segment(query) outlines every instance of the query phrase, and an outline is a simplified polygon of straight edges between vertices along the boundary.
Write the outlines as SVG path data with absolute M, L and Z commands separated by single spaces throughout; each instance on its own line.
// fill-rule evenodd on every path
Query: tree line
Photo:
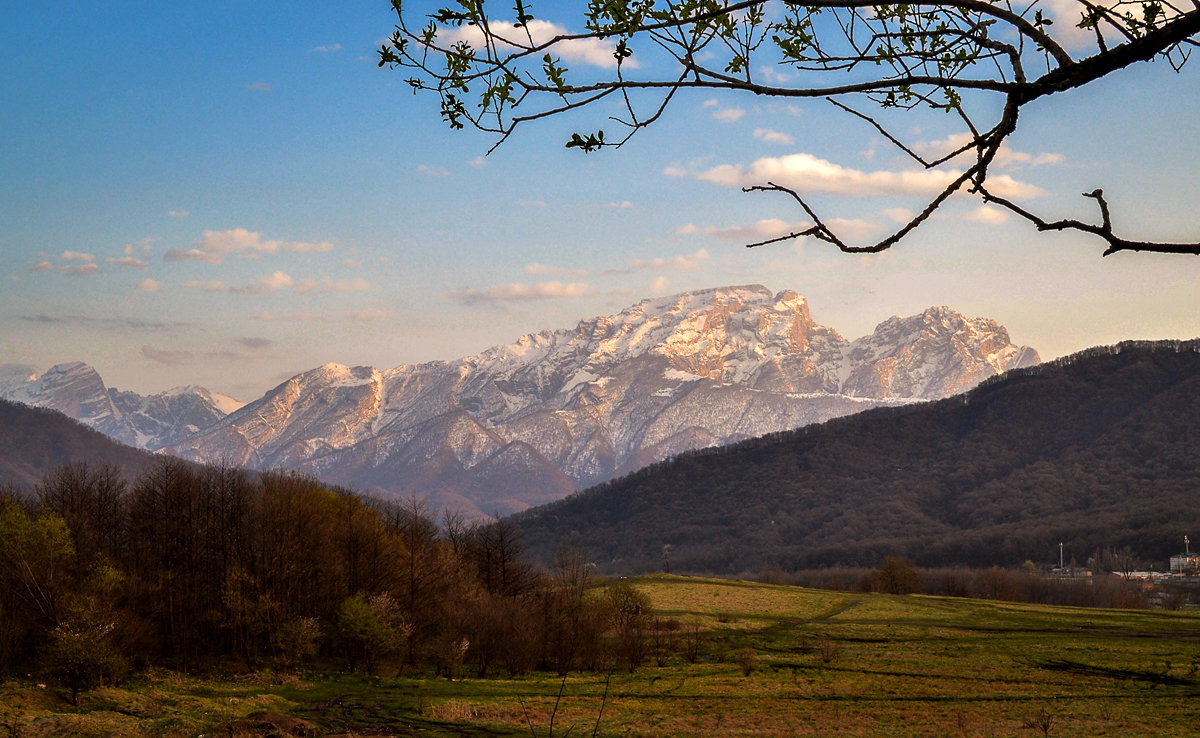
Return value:
M 374 500 L 291 471 L 252 473 L 229 467 L 202 467 L 163 457 L 129 483 L 115 464 L 69 463 L 46 475 L 28 495 L 14 489 L 0 490 L 0 674 L 46 669 L 73 693 L 150 664 L 189 670 L 226 666 L 296 668 L 315 658 L 339 660 L 350 669 L 426 669 L 442 675 L 510 673 L 637 667 L 648 656 L 650 609 L 644 597 L 623 581 L 601 589 L 588 586 L 591 567 L 582 551 L 562 548 L 545 570 L 526 562 L 520 530 L 506 520 L 471 522 L 449 511 L 436 516 L 422 500 Z

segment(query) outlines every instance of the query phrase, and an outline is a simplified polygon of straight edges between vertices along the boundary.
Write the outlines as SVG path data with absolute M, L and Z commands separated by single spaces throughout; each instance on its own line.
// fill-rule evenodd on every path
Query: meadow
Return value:
M 344 674 L 336 662 L 297 674 L 271 672 L 197 676 L 152 669 L 122 684 L 86 692 L 74 707 L 51 685 L 40 685 L 35 676 L 0 684 L 0 730 L 9 736 L 76 735 L 522 735 L 533 736 L 642 735 L 1063 736 L 1194 735 L 1200 732 L 1200 613 L 1070 608 L 951 598 L 832 592 L 757 583 L 658 575 L 628 580 L 651 601 L 655 613 L 642 668 L 560 675 L 538 671 L 518 678 L 439 678 L 383 664 L 374 675 Z

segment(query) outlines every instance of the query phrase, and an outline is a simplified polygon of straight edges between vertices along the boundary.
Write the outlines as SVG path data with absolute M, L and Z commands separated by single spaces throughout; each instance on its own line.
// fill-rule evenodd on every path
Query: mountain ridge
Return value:
M 580 320 L 574 328 L 535 332 L 460 359 L 399 366 L 387 370 L 330 363 L 296 376 L 169 451 L 196 461 L 219 457 L 258 468 L 287 465 L 347 486 L 387 494 L 418 494 L 438 504 L 455 503 L 474 515 L 511 512 L 530 503 L 496 491 L 502 466 L 515 478 L 541 478 L 544 488 L 528 490 L 529 500 L 564 494 L 698 445 L 720 444 L 838 416 L 880 404 L 900 404 L 954 393 L 1002 370 L 1039 360 L 1032 348 L 1012 346 L 1006 330 L 993 320 L 967 318 L 943 306 L 906 318 L 888 318 L 875 333 L 852 341 L 813 321 L 806 298 L 792 291 L 772 292 L 759 285 L 707 289 L 643 300 L 613 315 Z M 521 454 L 508 448 L 519 441 Z

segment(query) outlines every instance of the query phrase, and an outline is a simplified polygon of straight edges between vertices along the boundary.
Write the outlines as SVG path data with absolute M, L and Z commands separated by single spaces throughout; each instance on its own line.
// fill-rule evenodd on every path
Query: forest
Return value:
M 0 675 L 36 671 L 48 674 L 76 698 L 80 692 L 150 665 L 187 671 L 234 667 L 294 669 L 317 657 L 352 671 L 419 669 L 441 675 L 486 677 L 498 670 L 516 676 L 537 668 L 559 672 L 641 664 L 651 613 L 642 596 L 622 581 L 586 593 L 590 568 L 581 552 L 561 549 L 547 571 L 525 562 L 519 529 L 506 520 L 469 522 L 450 512 L 435 518 L 420 500 L 379 501 L 327 486 L 313 478 L 285 471 L 255 474 L 232 468 L 202 467 L 163 457 L 128 484 L 116 465 L 77 462 L 61 466 L 38 483 L 30 496 L 12 488 L 0 494 Z

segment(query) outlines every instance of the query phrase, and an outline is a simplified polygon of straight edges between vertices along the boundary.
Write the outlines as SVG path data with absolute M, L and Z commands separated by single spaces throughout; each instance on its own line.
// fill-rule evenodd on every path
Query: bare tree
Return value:
M 614 0 L 588 3 L 578 34 L 534 16 L 528 3 L 516 0 L 507 22 L 499 22 L 483 0 L 460 0 L 425 15 L 402 0 L 392 0 L 398 23 L 389 43 L 379 49 L 379 65 L 414 69 L 408 85 L 439 98 L 441 116 L 453 129 L 471 126 L 497 135 L 497 147 L 521 124 L 599 106 L 622 132 L 607 138 L 603 130 L 573 134 L 565 145 L 587 152 L 623 145 L 633 134 L 657 121 L 679 90 L 694 89 L 742 92 L 783 99 L 822 98 L 864 124 L 936 177 L 937 191 L 908 221 L 875 244 L 847 244 L 799 191 L 768 180 L 743 189 L 786 194 L 807 216 L 810 226 L 750 246 L 809 236 L 853 253 L 886 251 L 923 223 L 956 192 L 967 191 L 1024 219 L 1041 231 L 1075 231 L 1091 234 L 1106 244 L 1104 255 L 1126 250 L 1200 255 L 1200 242 L 1172 243 L 1133 239 L 1117 234 L 1102 189 L 1083 194 L 1097 203 L 1099 222 L 1047 218 L 1019 204 L 1002 177 L 989 177 L 990 169 L 1017 126 L 1022 109 L 1033 102 L 1082 87 L 1141 62 L 1163 58 L 1177 71 L 1200 42 L 1199 0 L 1064 0 L 1079 14 L 1060 13 L 1058 26 L 1038 2 L 1014 3 L 1009 0 L 960 0 L 891 4 L 854 0 Z M 894 113 L 923 107 L 945 110 L 961 125 L 954 147 L 930 154 L 893 132 Z M 611 74 L 573 73 L 562 60 L 583 49 L 611 53 Z M 1086 53 L 1075 55 L 1067 37 L 1086 32 Z M 785 70 L 788 75 L 763 74 L 764 67 Z M 643 57 L 655 61 L 629 73 Z

